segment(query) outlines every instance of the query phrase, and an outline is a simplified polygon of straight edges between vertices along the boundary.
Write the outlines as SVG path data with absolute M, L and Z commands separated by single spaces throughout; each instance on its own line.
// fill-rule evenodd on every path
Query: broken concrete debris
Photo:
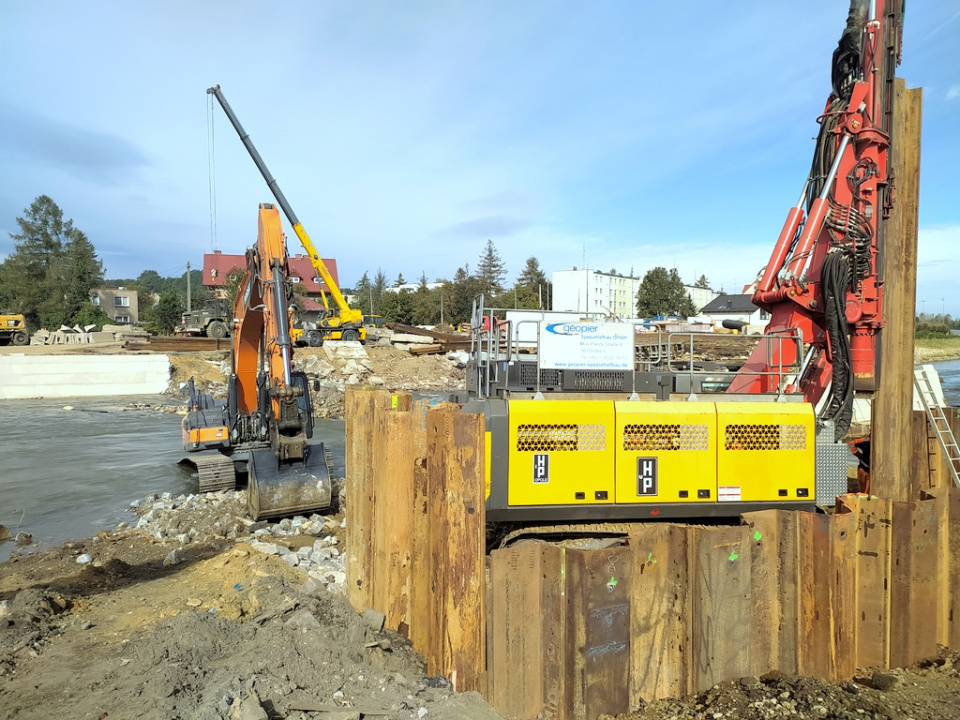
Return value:
M 243 491 L 222 491 L 195 495 L 150 494 L 132 508 L 140 517 L 135 526 L 157 540 L 174 540 L 182 546 L 170 551 L 163 565 L 175 565 L 183 560 L 183 548 L 192 544 L 224 539 L 246 541 L 255 550 L 264 554 L 277 556 L 292 568 L 296 568 L 329 590 L 343 594 L 345 581 L 344 560 L 337 534 L 343 529 L 343 521 L 317 514 L 283 519 L 275 523 L 253 522 L 247 516 Z M 335 489 L 343 485 L 341 480 L 335 482 Z

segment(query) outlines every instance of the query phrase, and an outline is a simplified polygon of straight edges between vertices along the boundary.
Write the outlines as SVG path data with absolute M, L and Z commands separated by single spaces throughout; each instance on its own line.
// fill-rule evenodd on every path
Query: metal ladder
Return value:
M 935 394 L 934 385 L 924 367 L 914 367 L 914 384 L 929 421 L 945 454 L 954 485 L 960 488 L 960 449 L 942 407 Z

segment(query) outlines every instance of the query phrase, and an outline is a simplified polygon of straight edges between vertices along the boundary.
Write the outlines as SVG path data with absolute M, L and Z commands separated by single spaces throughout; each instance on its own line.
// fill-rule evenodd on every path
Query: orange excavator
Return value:
M 313 424 L 309 382 L 304 372 L 293 370 L 293 345 L 290 335 L 292 308 L 292 284 L 287 275 L 287 251 L 278 210 L 270 204 L 260 204 L 257 246 L 247 249 L 247 267 L 239 285 L 234 305 L 232 364 L 226 403 L 197 391 L 191 378 L 188 411 L 181 424 L 185 451 L 199 453 L 193 460 L 199 472 L 201 492 L 233 487 L 238 473 L 248 476 L 248 509 L 254 520 L 313 511 L 329 507 L 332 495 L 329 458 L 322 443 L 312 442 Z

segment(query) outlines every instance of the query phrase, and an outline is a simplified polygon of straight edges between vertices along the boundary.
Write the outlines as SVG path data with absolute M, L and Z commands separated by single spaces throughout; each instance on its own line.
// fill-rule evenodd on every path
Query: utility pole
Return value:
M 441 286 L 440 291 L 440 324 L 443 325 L 444 323 L 444 304 L 443 291 Z
M 186 266 L 186 308 L 188 313 L 192 310 L 191 303 L 191 286 L 190 263 L 191 262 L 187 261 Z

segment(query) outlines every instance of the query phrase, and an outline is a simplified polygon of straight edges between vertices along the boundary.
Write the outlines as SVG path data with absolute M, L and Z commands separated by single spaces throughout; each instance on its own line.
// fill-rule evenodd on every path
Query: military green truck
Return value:
M 0 312 L 0 345 L 6 345 L 23 346 L 29 344 L 29 335 L 26 325 L 24 315 L 5 310 Z
M 213 299 L 206 301 L 200 309 L 184 313 L 180 325 L 175 329 L 176 333 L 184 335 L 205 336 L 218 339 L 230 336 L 233 323 L 232 303 L 225 299 Z

